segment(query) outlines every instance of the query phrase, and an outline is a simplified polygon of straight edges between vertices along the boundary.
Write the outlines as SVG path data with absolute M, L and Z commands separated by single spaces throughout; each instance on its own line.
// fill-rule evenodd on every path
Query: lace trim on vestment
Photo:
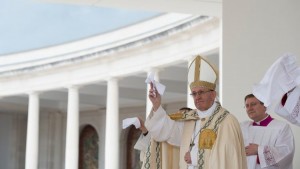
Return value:
M 300 96 L 296 105 L 293 110 L 291 115 L 293 119 L 295 119 L 299 116 L 300 106 Z
M 215 122 L 213 130 L 216 134 L 219 126 L 219 125 L 225 118 L 229 113 L 228 111 L 224 111 L 222 115 L 221 114 Z M 205 150 L 203 149 L 199 149 L 198 154 L 198 169 L 203 169 L 204 167 L 204 157 L 205 159 L 204 154 Z M 215 115 L 220 111 L 221 107 L 221 106 L 222 105 L 218 104 L 214 112 L 210 117 L 209 119 L 201 129 L 201 130 L 207 128 L 211 123 Z
M 265 146 L 263 152 L 264 156 L 267 166 L 272 166 L 278 168 L 279 168 L 279 166 L 276 162 L 275 158 L 271 151 L 271 148 L 269 146 Z

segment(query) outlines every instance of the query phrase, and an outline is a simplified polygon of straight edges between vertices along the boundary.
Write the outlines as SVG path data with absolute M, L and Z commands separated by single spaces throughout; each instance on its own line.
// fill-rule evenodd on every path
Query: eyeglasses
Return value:
M 194 97 L 198 96 L 196 95 L 201 96 L 209 92 L 214 91 L 212 90 L 207 90 L 209 91 L 204 91 L 192 92 L 190 95 Z
M 256 102 L 253 102 L 249 104 L 247 104 L 246 103 L 245 108 L 248 108 L 256 106 L 256 105 L 260 103 Z

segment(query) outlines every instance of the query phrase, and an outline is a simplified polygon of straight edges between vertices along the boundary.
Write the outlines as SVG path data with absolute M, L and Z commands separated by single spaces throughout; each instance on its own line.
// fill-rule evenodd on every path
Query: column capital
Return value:
M 105 79 L 106 82 L 111 81 L 118 81 L 122 79 L 124 77 L 114 76 L 109 76 L 106 78 Z
M 81 88 L 83 85 L 69 85 L 64 88 L 67 88 L 68 90 L 73 89 L 77 89 L 77 90 Z
M 149 75 L 150 72 L 159 72 L 163 70 L 163 68 L 155 67 L 149 67 L 151 68 L 146 68 L 145 72 L 146 71 Z
M 108 81 L 117 81 L 122 78 L 118 77 L 110 76 L 112 77 L 109 77 L 105 80 Z
M 31 95 L 39 95 L 44 92 L 42 91 L 28 91 L 26 94 L 30 96 Z

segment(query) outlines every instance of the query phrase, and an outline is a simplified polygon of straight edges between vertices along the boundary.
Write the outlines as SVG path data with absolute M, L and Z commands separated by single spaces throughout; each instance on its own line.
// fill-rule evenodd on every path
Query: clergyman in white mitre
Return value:
M 224 108 L 215 100 L 217 93 L 216 94 L 217 71 L 204 59 L 200 56 L 197 56 L 191 64 L 189 68 L 188 77 L 192 97 L 196 108 L 175 119 L 171 119 L 161 104 L 161 95 L 154 90 L 152 84 L 149 93 L 149 99 L 151 100 L 153 107 L 153 116 L 146 120 L 145 125 L 154 140 L 160 142 L 166 141 L 167 143 L 180 148 L 180 154 L 178 164 L 180 169 L 246 169 L 246 157 L 245 155 L 243 139 L 240 126 L 236 118 Z M 186 118 L 191 116 L 195 118 Z

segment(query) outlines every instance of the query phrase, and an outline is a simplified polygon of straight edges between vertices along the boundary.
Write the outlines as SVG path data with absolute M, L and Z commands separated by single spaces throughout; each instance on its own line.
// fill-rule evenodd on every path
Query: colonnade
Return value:
M 113 77 L 107 80 L 107 102 L 105 132 L 105 168 L 116 169 L 120 168 L 119 164 L 120 144 L 119 132 L 120 127 L 119 120 L 119 95 L 118 78 L 113 78 Z M 80 101 L 79 94 L 80 86 L 68 86 L 68 96 L 66 134 L 65 159 L 65 169 L 78 169 L 79 145 L 79 116 L 80 118 L 79 105 Z M 32 92 L 28 94 L 29 98 L 28 114 L 27 129 L 26 152 L 25 165 L 25 169 L 38 169 L 39 136 L 39 97 L 41 92 Z M 146 109 L 146 116 L 151 112 L 152 105 L 148 97 L 149 84 L 147 88 Z M 148 71 L 148 76 L 151 72 L 155 74 L 155 80 L 159 82 L 159 69 L 152 69 Z
M 107 46 L 101 44 L 99 48 L 91 46 L 84 48 L 81 58 L 81 53 L 73 52 L 66 52 L 66 49 L 74 49 L 74 46 L 63 45 L 56 51 L 51 48 L 27 53 L 29 57 L 44 56 L 45 53 L 50 56 L 59 56 L 60 59 L 52 64 L 50 60 L 34 59 L 30 60 L 30 65 L 25 64 L 15 65 L 11 62 L 5 62 L 3 69 L 1 71 L 0 85 L 1 97 L 12 96 L 27 93 L 29 98 L 25 166 L 26 169 L 37 169 L 39 159 L 39 118 L 40 114 L 39 109 L 40 92 L 44 92 L 64 87 L 68 89 L 68 93 L 66 135 L 66 140 L 64 166 L 67 169 L 78 169 L 79 130 L 80 118 L 79 106 L 80 100 L 79 96 L 80 86 L 95 83 L 106 79 L 107 83 L 107 89 L 105 141 L 105 168 L 114 169 L 119 169 L 118 163 L 119 159 L 119 128 L 119 90 L 118 77 L 123 77 L 138 73 L 146 69 L 147 74 L 154 71 L 156 80 L 159 80 L 159 73 L 163 67 L 170 65 L 188 61 L 197 54 L 203 54 L 218 53 L 218 49 L 220 44 L 219 33 L 220 27 L 218 18 L 199 16 L 180 16 L 174 16 L 174 28 L 170 29 L 164 25 L 161 29 L 156 28 L 150 36 L 149 32 L 141 33 L 140 40 L 137 41 L 137 37 L 127 39 L 120 35 L 123 44 L 109 42 Z M 146 117 L 151 110 L 152 106 L 148 96 L 149 84 L 146 91 Z M 193 101 L 189 95 L 189 89 L 187 85 L 187 107 L 194 107 Z M 173 16 L 169 16 L 159 22 L 166 24 Z M 74 45 L 78 46 L 85 46 L 86 40 Z M 111 55 L 107 55 L 107 51 L 112 51 Z M 16 59 L 23 55 L 14 55 Z M 115 34 L 106 37 L 115 37 Z M 101 41 L 99 36 L 97 43 Z M 132 32 L 139 30 L 135 28 Z M 132 45 L 123 45 L 127 43 Z M 66 81 L 65 77 L 69 77 Z M 113 67 L 118 69 L 111 69 Z M 109 77 L 111 75 L 116 77 Z

